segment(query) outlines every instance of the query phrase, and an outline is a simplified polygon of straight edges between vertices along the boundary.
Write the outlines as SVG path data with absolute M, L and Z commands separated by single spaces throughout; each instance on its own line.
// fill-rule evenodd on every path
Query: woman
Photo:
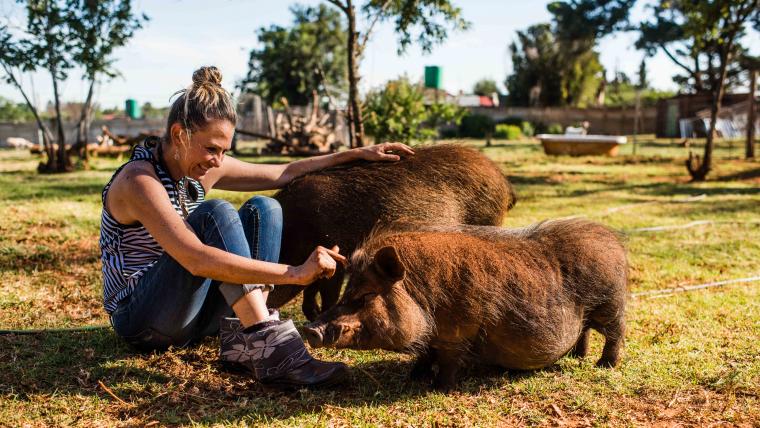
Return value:
M 256 379 L 265 383 L 304 386 L 322 385 L 339 381 L 346 373 L 346 365 L 319 361 L 310 356 L 292 322 L 279 320 L 278 312 L 266 309 L 266 298 L 273 284 L 309 284 L 318 278 L 333 276 L 337 263 L 346 261 L 337 248 L 317 247 L 301 266 L 278 265 L 282 220 L 281 208 L 274 199 L 258 196 L 249 199 L 238 212 L 226 201 L 205 199 L 206 193 L 213 188 L 246 192 L 279 188 L 302 174 L 358 159 L 395 161 L 400 157 L 396 153 L 413 154 L 404 144 L 389 143 L 277 165 L 251 164 L 224 156 L 230 147 L 237 117 L 230 95 L 221 86 L 221 73 L 214 67 L 204 67 L 194 72 L 192 87 L 182 91 L 171 107 L 164 138 L 149 139 L 135 149 L 130 161 L 116 171 L 102 193 L 103 206 L 100 241 L 104 283 L 104 304 L 116 333 L 133 345 L 144 350 L 159 350 L 190 345 L 209 335 L 220 334 L 220 359 L 227 368 L 250 370 Z

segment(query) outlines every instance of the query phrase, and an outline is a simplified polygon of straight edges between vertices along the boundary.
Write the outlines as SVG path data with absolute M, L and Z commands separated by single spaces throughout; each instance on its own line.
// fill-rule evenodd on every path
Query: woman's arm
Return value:
M 400 154 L 407 155 L 414 155 L 413 150 L 404 144 L 398 143 L 385 143 L 377 145 L 369 146 L 332 154 L 313 157 L 281 165 L 252 164 L 232 158 L 227 158 L 211 178 L 212 183 L 208 183 L 210 187 L 226 190 L 249 191 L 276 189 L 282 188 L 294 179 L 308 173 L 355 160 L 382 161 L 396 161 L 400 159 Z
M 317 248 L 303 265 L 296 267 L 282 264 L 259 261 L 236 255 L 202 243 L 190 225 L 177 214 L 166 195 L 166 191 L 149 166 L 143 165 L 136 165 L 131 168 L 125 169 L 109 191 L 108 198 L 110 212 L 119 211 L 121 219 L 132 219 L 142 224 L 165 251 L 195 276 L 205 277 L 236 284 L 297 284 L 306 285 L 318 278 L 332 276 L 335 270 L 335 260 L 345 263 L 345 258 L 337 253 L 338 249 Z

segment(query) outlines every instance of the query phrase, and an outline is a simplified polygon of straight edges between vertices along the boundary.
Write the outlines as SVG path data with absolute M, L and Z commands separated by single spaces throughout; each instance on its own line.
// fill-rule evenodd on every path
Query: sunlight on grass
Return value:
M 275 426 L 470 425 L 648 425 L 654 423 L 700 425 L 716 423 L 752 425 L 760 418 L 760 282 L 661 296 L 630 299 L 626 345 L 620 367 L 610 370 L 595 368 L 603 344 L 601 335 L 593 333 L 588 358 L 581 360 L 566 357 L 550 368 L 533 372 L 509 372 L 477 366 L 470 369 L 457 390 L 444 395 L 407 379 L 412 357 L 390 353 L 319 349 L 312 352 L 319 358 L 344 361 L 354 368 L 351 383 L 333 390 L 284 393 L 265 390 L 247 377 L 221 372 L 216 363 L 217 339 L 211 337 L 195 348 L 150 355 L 135 354 L 108 328 L 34 335 L 0 335 L 0 425 L 142 426 L 149 423 L 245 426 L 268 424 Z M 481 141 L 460 141 L 477 148 L 498 163 L 515 188 L 519 199 L 503 225 L 516 228 L 549 218 L 583 215 L 624 232 L 630 259 L 630 290 L 638 292 L 760 275 L 760 162 L 739 159 L 735 147 L 730 158 L 727 145 L 719 142 L 711 182 L 689 183 L 683 162 L 687 150 L 662 139 L 639 143 L 635 157 L 629 145 L 616 157 L 547 157 L 535 141 L 497 141 L 489 148 Z M 39 160 L 22 151 L 0 151 L 0 329 L 53 328 L 108 325 L 102 308 L 98 240 L 101 189 L 119 163 L 112 159 L 94 159 L 89 170 L 63 175 L 40 176 L 34 171 Z M 240 204 L 252 195 L 214 190 L 210 196 Z M 285 307 L 282 315 L 303 323 L 298 300 Z M 681 226 L 697 221 L 701 223 L 687 228 L 656 231 L 639 230 L 657 226 Z M 288 159 L 244 157 L 248 161 L 281 162 Z M 121 404 L 104 390 L 99 381 L 127 404 Z

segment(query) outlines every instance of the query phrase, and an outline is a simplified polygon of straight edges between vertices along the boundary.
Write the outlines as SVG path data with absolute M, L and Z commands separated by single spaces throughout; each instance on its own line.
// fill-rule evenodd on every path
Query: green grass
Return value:
M 602 337 L 593 334 L 589 359 L 564 358 L 548 369 L 532 372 L 507 372 L 481 367 L 471 368 L 456 391 L 443 395 L 406 379 L 411 366 L 410 357 L 384 352 L 315 350 L 318 357 L 346 362 L 353 367 L 353 382 L 329 391 L 268 392 L 247 377 L 220 372 L 215 362 L 218 340 L 211 337 L 196 348 L 151 355 L 134 354 L 109 328 L 30 335 L 0 335 L 0 426 L 101 425 L 231 425 L 343 426 L 412 425 L 647 425 L 654 423 L 700 425 L 715 423 L 756 425 L 760 419 L 760 283 L 754 282 L 650 298 L 632 298 L 629 305 L 627 343 L 620 366 L 610 371 L 593 366 L 601 351 Z M 618 157 L 546 157 L 536 143 L 496 141 L 486 149 L 482 141 L 468 141 L 497 162 L 513 183 L 520 199 L 504 225 L 522 226 L 548 218 L 583 215 L 626 232 L 631 268 L 630 288 L 633 293 L 760 275 L 760 162 L 739 159 L 740 145 L 719 144 L 710 181 L 690 184 L 683 164 L 687 151 L 664 140 L 650 140 L 638 146 L 636 157 L 627 146 Z M 62 175 L 40 176 L 34 171 L 38 160 L 23 152 L 1 151 L 0 164 L 0 329 L 54 328 L 108 325 L 101 306 L 98 237 L 101 189 L 120 162 L 104 159 L 93 161 L 91 170 Z M 650 232 L 635 231 L 645 227 L 686 224 L 700 219 L 712 222 L 690 228 Z M 251 195 L 214 191 L 211 196 L 241 203 Z M 284 315 L 303 321 L 297 301 L 285 308 Z M 98 384 L 99 380 L 124 402 L 117 401 Z M 255 161 L 280 162 L 282 158 L 247 158 Z

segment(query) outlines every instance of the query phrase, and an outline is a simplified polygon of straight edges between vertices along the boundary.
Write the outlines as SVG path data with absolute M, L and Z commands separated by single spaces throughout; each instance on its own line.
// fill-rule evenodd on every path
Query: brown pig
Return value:
M 627 262 L 625 249 L 616 233 L 597 223 L 576 219 L 548 221 L 522 229 L 471 226 L 445 227 L 417 227 L 415 231 L 374 233 L 351 257 L 349 284 L 339 304 L 305 327 L 305 334 L 311 346 L 362 349 L 380 349 L 413 353 L 419 356 L 411 375 L 420 378 L 433 374 L 433 364 L 439 366 L 434 385 L 445 390 L 455 384 L 457 371 L 468 361 L 476 361 L 511 369 L 537 369 L 551 365 L 564 355 L 586 356 L 589 328 L 604 334 L 605 343 L 598 366 L 616 366 L 624 335 L 627 288 Z
M 515 204 L 515 195 L 511 186 L 496 164 L 475 149 L 449 144 L 415 148 L 416 155 L 405 157 L 397 162 L 356 162 L 312 173 L 294 180 L 274 196 L 282 206 L 284 220 L 280 263 L 301 264 L 318 244 L 328 248 L 338 245 L 343 254 L 351 254 L 377 224 L 390 223 L 403 219 L 442 225 L 468 224 L 479 225 L 501 225 L 506 212 Z M 318 280 L 304 291 L 303 312 L 311 321 L 321 312 L 315 297 L 319 290 L 322 311 L 337 303 L 343 280 L 343 271 L 340 267 L 332 279 Z M 304 288 L 300 286 L 279 285 L 268 295 L 268 307 L 280 307 L 298 295 Z

